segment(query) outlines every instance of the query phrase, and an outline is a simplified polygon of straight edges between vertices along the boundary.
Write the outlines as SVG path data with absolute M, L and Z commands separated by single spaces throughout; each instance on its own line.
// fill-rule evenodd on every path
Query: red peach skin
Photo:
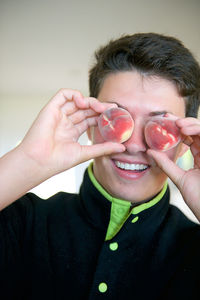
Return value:
M 165 117 L 154 117 L 146 124 L 145 129 L 145 138 L 147 143 L 150 148 L 155 150 L 162 151 L 166 151 L 173 148 L 174 147 L 180 142 L 181 138 L 180 129 L 176 126 L 175 121 L 177 119 Z
M 100 132 L 102 136 L 105 141 L 110 141 L 119 143 L 123 143 L 128 140 L 131 136 L 134 128 L 134 122 L 129 112 L 124 109 L 120 108 L 112 108 L 107 110 L 101 114 L 98 120 L 98 127 Z

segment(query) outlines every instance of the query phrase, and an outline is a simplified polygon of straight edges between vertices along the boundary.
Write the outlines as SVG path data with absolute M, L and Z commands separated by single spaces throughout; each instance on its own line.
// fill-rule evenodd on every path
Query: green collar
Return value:
M 88 168 L 88 173 L 91 181 L 98 191 L 108 200 L 112 203 L 111 206 L 110 222 L 109 223 L 105 240 L 109 240 L 113 238 L 119 231 L 122 227 L 125 222 L 129 217 L 131 215 L 137 215 L 141 212 L 153 206 L 159 202 L 162 198 L 166 191 L 167 187 L 167 181 L 166 181 L 164 186 L 160 193 L 156 195 L 156 197 L 149 201 L 145 203 L 143 203 L 131 209 L 131 202 L 121 199 L 113 197 L 100 185 L 94 176 L 93 172 L 92 167 L 93 164 L 91 163 Z M 133 218 L 132 222 L 136 222 L 138 218 L 138 216 L 134 218 Z

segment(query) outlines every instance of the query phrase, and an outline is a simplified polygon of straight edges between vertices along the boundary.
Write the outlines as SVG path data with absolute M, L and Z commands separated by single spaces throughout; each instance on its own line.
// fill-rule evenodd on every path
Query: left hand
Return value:
M 189 207 L 200 222 L 200 121 L 199 119 L 188 117 L 190 118 L 178 119 L 176 122 L 177 126 L 179 127 L 182 134 L 186 137 L 184 141 L 186 142 L 189 138 L 191 141 L 189 145 L 191 152 L 193 156 L 194 162 L 193 168 L 186 171 L 177 166 L 173 161 L 169 159 L 165 153 L 149 149 L 147 152 L 155 160 L 158 165 L 174 183 L 180 191 L 184 200 Z

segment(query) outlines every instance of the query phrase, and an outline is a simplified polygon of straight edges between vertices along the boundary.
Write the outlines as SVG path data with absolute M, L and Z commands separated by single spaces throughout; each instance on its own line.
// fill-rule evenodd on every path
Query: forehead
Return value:
M 152 76 L 146 76 L 142 75 L 137 72 L 133 71 L 129 71 L 127 72 L 119 72 L 114 74 L 110 74 L 105 80 L 100 91 L 98 98 L 101 101 L 110 102 L 114 102 L 130 111 L 133 115 L 136 114 L 149 114 L 155 111 L 168 111 L 180 117 L 184 117 L 185 113 L 185 104 L 183 99 L 178 93 L 176 86 L 171 82 L 167 80 L 160 77 Z

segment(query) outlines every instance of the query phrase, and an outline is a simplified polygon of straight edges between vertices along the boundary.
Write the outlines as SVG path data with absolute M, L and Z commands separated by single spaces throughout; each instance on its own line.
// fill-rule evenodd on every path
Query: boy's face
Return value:
M 163 115 L 165 112 L 169 112 L 181 118 L 185 117 L 185 107 L 183 99 L 178 94 L 175 86 L 167 80 L 157 77 L 145 77 L 136 72 L 121 72 L 109 75 L 104 82 L 98 97 L 101 102 L 114 102 L 129 111 L 133 118 L 135 124 L 134 131 L 130 139 L 124 143 L 127 150 L 123 153 L 100 157 L 94 160 L 93 168 L 94 174 L 97 180 L 112 196 L 128 200 L 132 202 L 139 202 L 148 200 L 158 193 L 162 188 L 167 178 L 166 174 L 158 167 L 151 157 L 148 156 L 147 151 L 148 147 L 145 142 L 144 135 L 144 127 L 147 121 L 152 115 L 157 114 Z M 147 169 L 141 172 L 139 171 L 123 170 L 116 166 L 117 161 L 130 164 L 147 165 Z M 182 153 L 182 143 L 166 152 L 169 158 L 175 162 Z M 89 135 L 93 143 L 101 143 L 103 140 L 97 127 L 90 129 Z

